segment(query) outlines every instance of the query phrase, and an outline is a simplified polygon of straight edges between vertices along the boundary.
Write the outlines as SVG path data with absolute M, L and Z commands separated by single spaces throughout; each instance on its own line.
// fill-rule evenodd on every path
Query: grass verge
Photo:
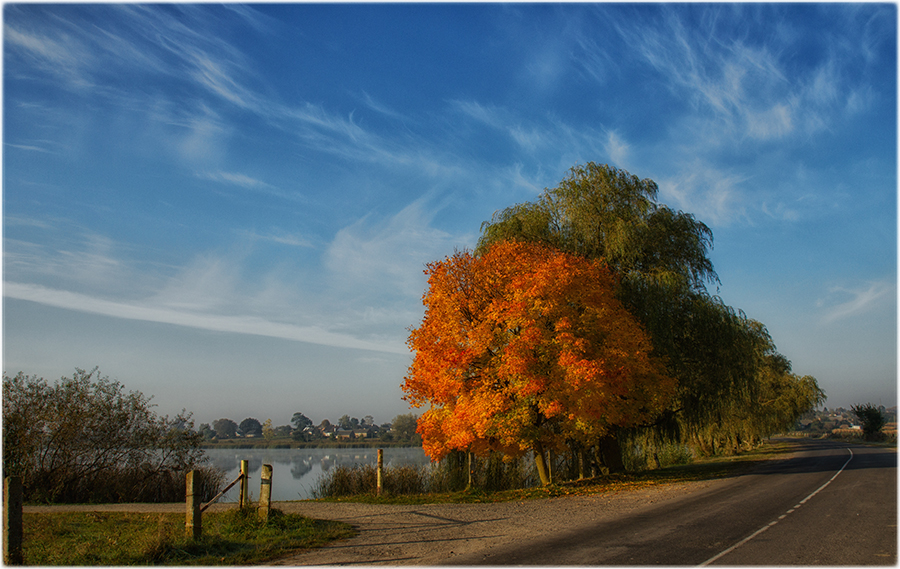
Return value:
M 34 514 L 24 514 L 24 560 L 27 565 L 104 566 L 139 565 L 255 565 L 302 550 L 319 547 L 333 540 L 351 536 L 355 533 L 349 525 L 338 522 L 315 520 L 294 514 L 285 514 L 273 509 L 267 524 L 257 518 L 255 510 L 236 510 L 203 514 L 203 537 L 196 541 L 185 538 L 184 514 L 152 514 L 105 512 Z

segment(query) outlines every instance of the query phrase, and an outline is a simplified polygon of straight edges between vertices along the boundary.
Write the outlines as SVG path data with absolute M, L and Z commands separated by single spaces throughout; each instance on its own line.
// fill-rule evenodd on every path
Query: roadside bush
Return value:
M 884 437 L 881 431 L 886 423 L 886 419 L 879 408 L 870 403 L 862 405 L 855 405 L 851 407 L 852 412 L 856 415 L 860 422 L 865 440 L 870 441 L 881 441 Z
M 428 467 L 424 466 L 406 465 L 396 466 L 385 469 L 383 484 L 385 491 L 391 494 L 403 495 L 427 493 L 429 485 Z
M 661 447 L 658 452 L 658 456 L 661 468 L 678 465 L 684 465 L 692 463 L 694 459 L 693 453 L 687 445 L 679 444 L 666 444 Z
M 688 445 L 676 443 L 650 440 L 645 438 L 631 441 L 623 455 L 623 460 L 627 471 L 633 472 L 663 468 L 679 465 L 689 464 L 694 461 L 694 453 Z
M 121 384 L 100 376 L 96 368 L 89 372 L 78 369 L 72 378 L 62 378 L 52 386 L 41 378 L 20 373 L 14 377 L 3 376 L 3 469 L 6 476 L 22 476 L 25 501 L 36 502 L 90 502 L 183 501 L 186 471 L 200 469 L 204 499 L 211 498 L 223 482 L 224 474 L 202 464 L 207 460 L 201 447 L 202 436 L 194 430 L 190 414 L 183 412 L 173 418 L 156 416 L 148 399 L 140 391 L 126 392 Z

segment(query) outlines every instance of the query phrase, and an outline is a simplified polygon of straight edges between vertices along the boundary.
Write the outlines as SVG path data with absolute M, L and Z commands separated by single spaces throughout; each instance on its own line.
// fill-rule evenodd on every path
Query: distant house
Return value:
M 336 440 L 355 440 L 368 438 L 369 434 L 368 429 L 354 429 L 350 430 L 340 429 L 334 432 L 333 437 Z

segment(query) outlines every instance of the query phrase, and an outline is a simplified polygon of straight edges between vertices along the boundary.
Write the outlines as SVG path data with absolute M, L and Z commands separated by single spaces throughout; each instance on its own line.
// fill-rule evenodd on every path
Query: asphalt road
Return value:
M 775 461 L 752 473 L 729 480 L 678 499 L 597 524 L 583 524 L 575 520 L 559 520 L 559 527 L 547 527 L 546 537 L 493 549 L 486 555 L 479 553 L 452 558 L 452 565 L 498 564 L 559 566 L 564 565 L 895 565 L 897 561 L 897 458 L 895 450 L 811 439 L 790 459 Z

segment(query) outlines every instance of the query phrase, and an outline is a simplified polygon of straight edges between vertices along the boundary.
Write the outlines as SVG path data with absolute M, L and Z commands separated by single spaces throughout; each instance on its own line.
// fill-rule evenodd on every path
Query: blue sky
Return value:
M 715 232 L 712 258 L 722 283 L 714 293 L 764 324 L 797 373 L 814 375 L 830 397 L 826 405 L 897 404 L 897 12 L 891 4 L 583 4 L 89 5 L 5 4 L 3 78 L 3 369 L 54 378 L 95 366 L 130 389 L 152 395 L 160 413 L 191 410 L 198 422 L 253 417 L 285 425 L 296 410 L 314 419 L 371 415 L 381 423 L 408 411 L 399 387 L 411 358 L 404 340 L 422 318 L 423 265 L 475 244 L 481 223 L 499 209 L 525 201 L 559 182 L 573 165 L 595 160 L 658 182 L 661 202 L 696 215 Z

